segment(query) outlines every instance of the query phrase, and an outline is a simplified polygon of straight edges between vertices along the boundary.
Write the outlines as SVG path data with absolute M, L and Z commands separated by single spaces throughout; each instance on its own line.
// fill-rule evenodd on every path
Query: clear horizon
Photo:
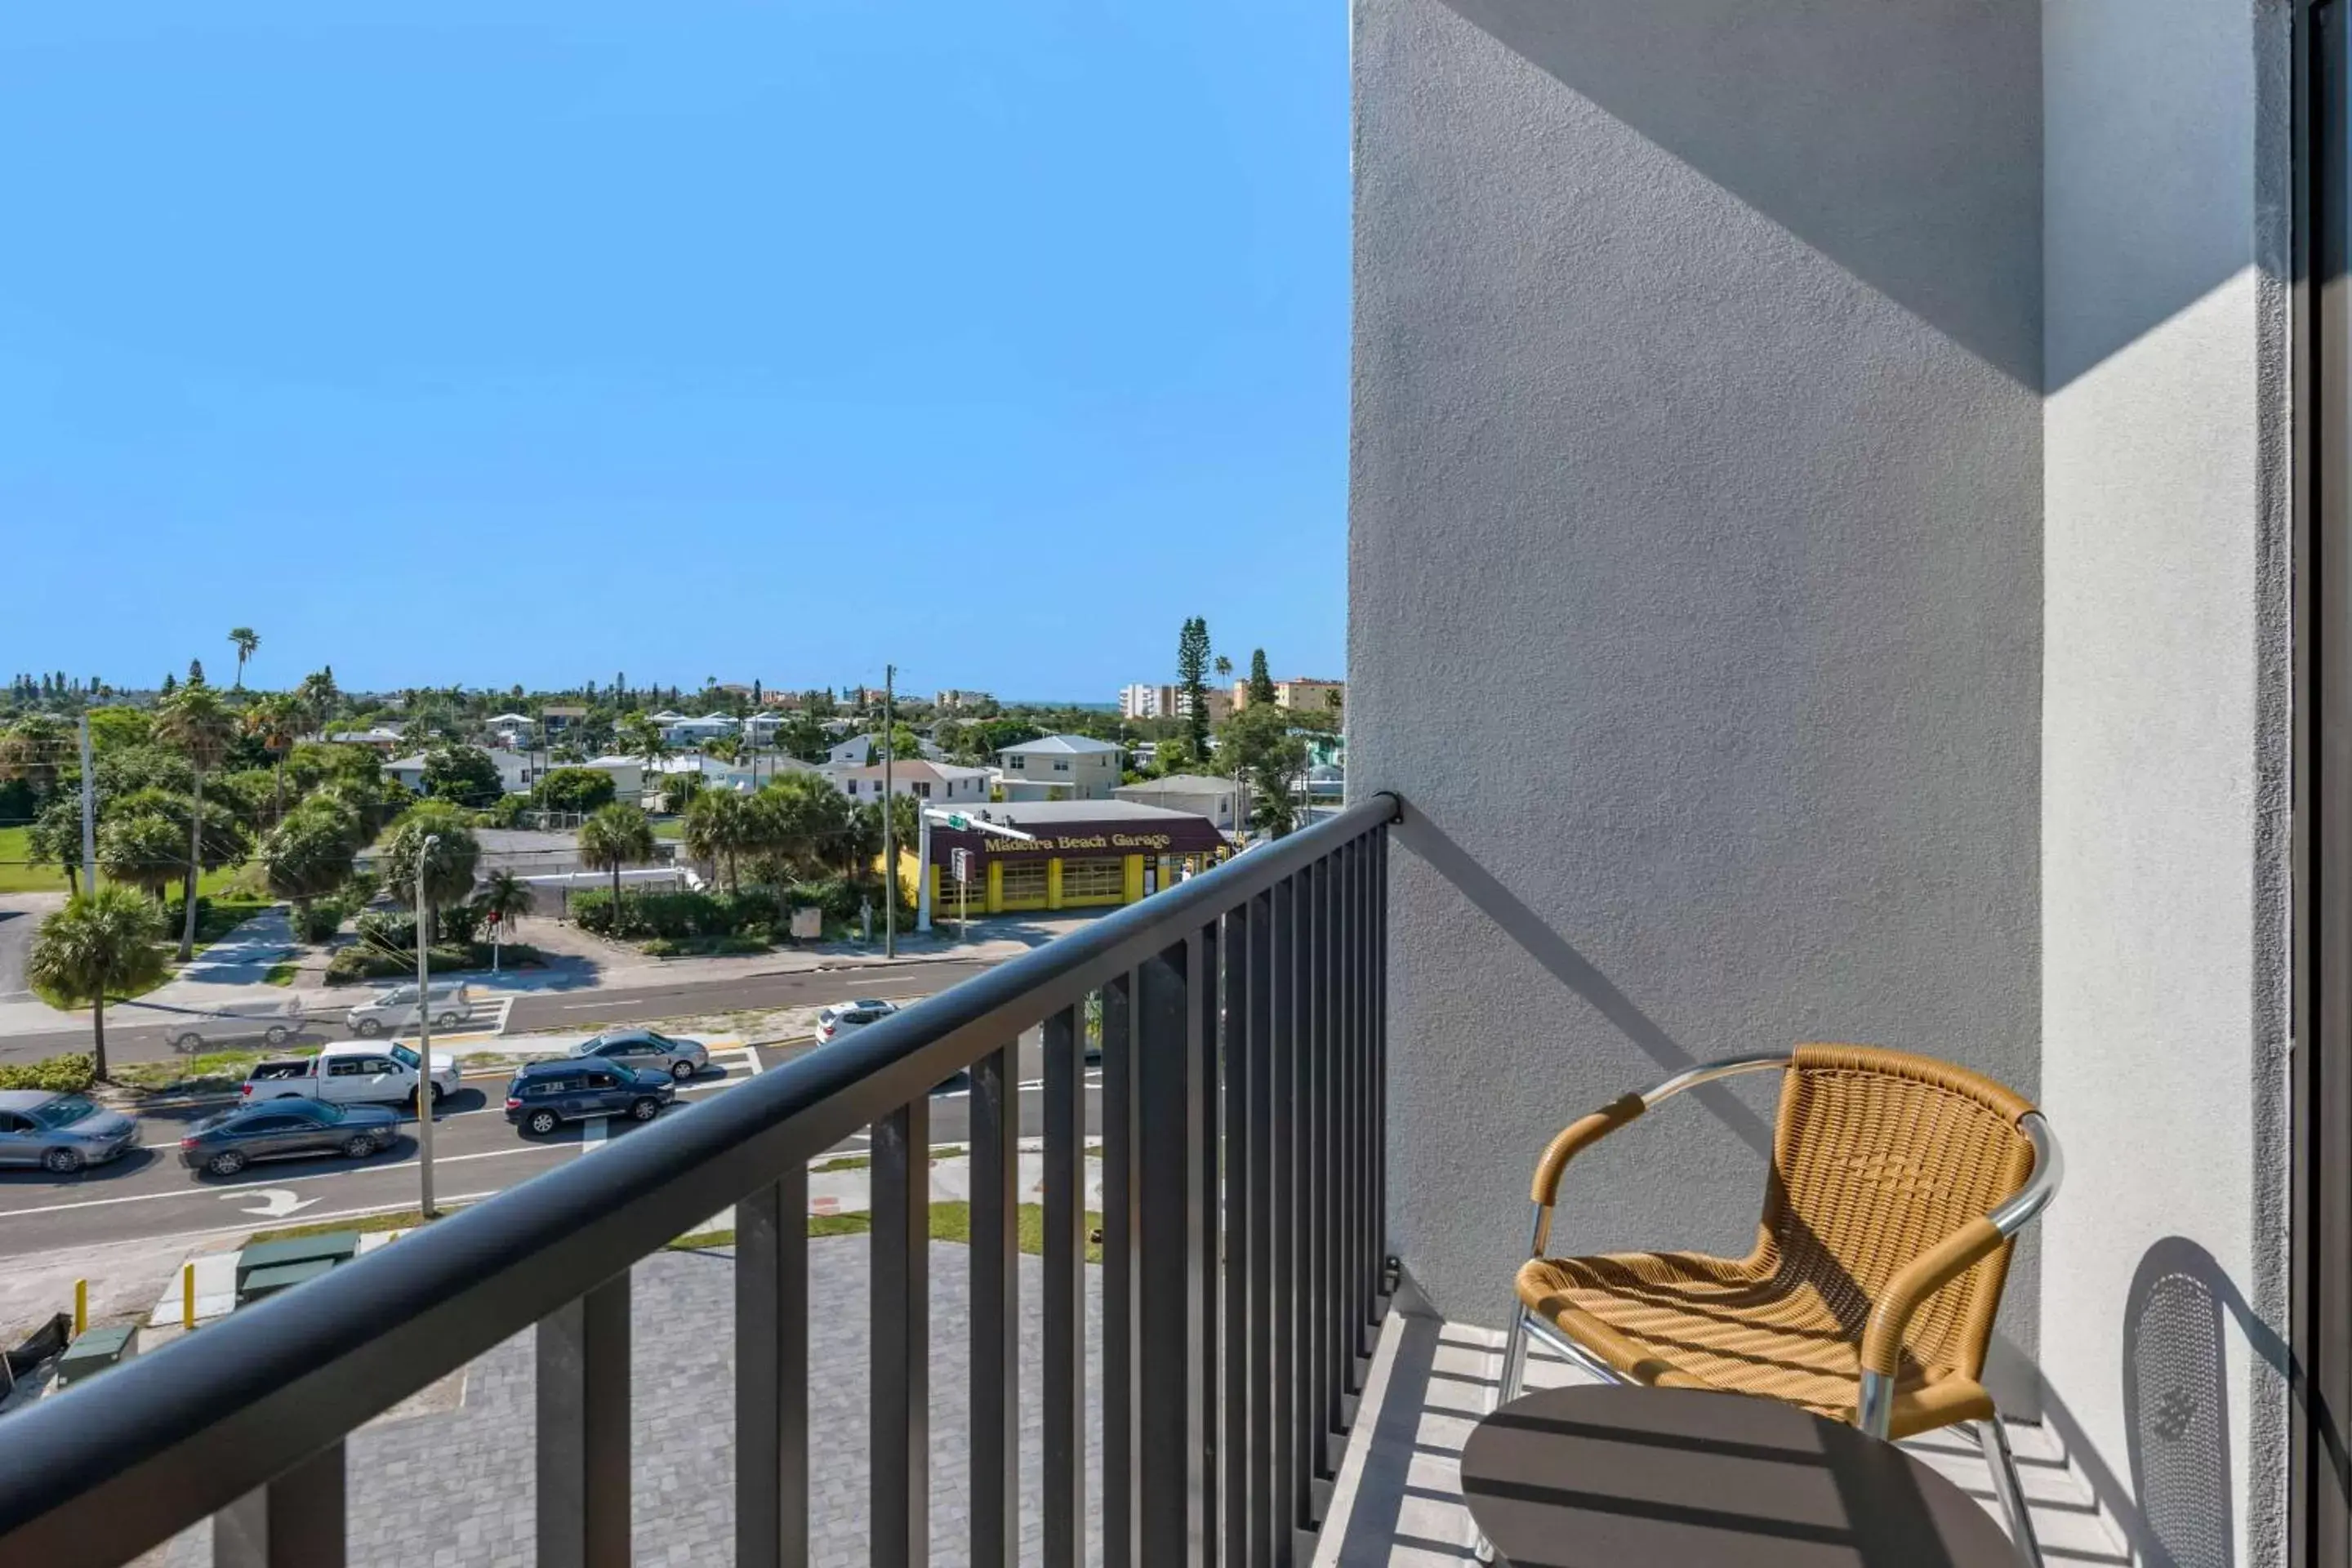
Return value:
M 927 0 L 881 15 L 849 0 L 720 4 L 677 29 L 617 6 L 342 6 L 228 0 L 196 16 L 158 2 L 27 14 L 0 44 L 0 137 L 43 152 L 11 182 L 16 246 L 0 256 L 0 537 L 17 589 L 0 631 L 0 667 L 149 689 L 199 658 L 216 684 L 232 678 L 231 626 L 261 634 L 247 684 L 280 688 L 327 664 L 348 689 L 673 684 L 876 685 L 892 661 L 906 689 L 1059 690 L 1103 703 L 1126 683 L 1171 680 L 1180 624 L 1197 614 L 1237 666 L 1262 646 L 1277 675 L 1343 670 L 1349 240 L 1346 20 L 1220 1 L 1140 13 L 1065 0 L 988 14 Z

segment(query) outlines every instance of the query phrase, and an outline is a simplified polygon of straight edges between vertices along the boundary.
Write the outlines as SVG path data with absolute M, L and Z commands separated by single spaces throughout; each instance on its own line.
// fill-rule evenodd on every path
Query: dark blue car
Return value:
M 517 1071 L 507 1089 L 506 1118 L 530 1134 L 543 1136 L 553 1132 L 562 1121 L 625 1115 L 640 1122 L 652 1121 L 676 1096 L 675 1083 L 667 1072 L 639 1070 L 603 1058 L 562 1058 L 528 1064 Z

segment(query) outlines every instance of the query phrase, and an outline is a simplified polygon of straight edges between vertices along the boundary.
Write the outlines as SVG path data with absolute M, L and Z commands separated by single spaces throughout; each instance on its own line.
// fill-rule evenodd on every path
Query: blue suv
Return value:
M 564 1121 L 622 1115 L 640 1122 L 652 1121 L 675 1097 L 675 1084 L 667 1072 L 641 1071 L 602 1059 L 568 1058 L 530 1063 L 519 1069 L 508 1086 L 505 1106 L 507 1119 L 532 1135 L 546 1136 Z

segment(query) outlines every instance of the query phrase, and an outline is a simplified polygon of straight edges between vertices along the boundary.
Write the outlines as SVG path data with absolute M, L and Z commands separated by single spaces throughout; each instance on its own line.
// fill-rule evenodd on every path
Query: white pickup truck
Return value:
M 414 1048 L 399 1044 L 345 1043 L 328 1046 L 315 1056 L 268 1058 L 255 1066 L 241 1089 L 242 1099 L 251 1101 L 288 1098 L 310 1098 L 335 1103 L 412 1102 L 416 1089 L 418 1058 Z M 431 1098 L 436 1105 L 459 1087 L 459 1075 L 454 1056 L 434 1051 Z

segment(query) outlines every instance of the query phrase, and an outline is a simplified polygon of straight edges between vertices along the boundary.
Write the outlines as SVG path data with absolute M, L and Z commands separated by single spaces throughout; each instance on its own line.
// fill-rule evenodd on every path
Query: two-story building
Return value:
M 1122 781 L 1122 747 L 1087 737 L 1064 734 L 1048 736 L 1000 750 L 998 786 L 1006 801 L 1041 801 L 1063 799 L 1108 800 Z

